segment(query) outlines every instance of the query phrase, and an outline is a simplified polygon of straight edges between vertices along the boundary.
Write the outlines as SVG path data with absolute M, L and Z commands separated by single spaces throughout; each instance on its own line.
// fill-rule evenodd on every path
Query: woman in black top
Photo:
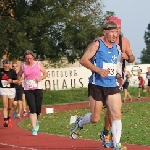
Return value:
M 16 91 L 14 86 L 18 83 L 17 76 L 16 72 L 12 69 L 10 67 L 10 61 L 5 59 L 4 61 L 3 59 L 3 68 L 0 68 L 0 93 L 3 105 L 4 125 L 3 123 L 4 127 L 12 127 L 12 123 L 10 117 L 14 99 Z

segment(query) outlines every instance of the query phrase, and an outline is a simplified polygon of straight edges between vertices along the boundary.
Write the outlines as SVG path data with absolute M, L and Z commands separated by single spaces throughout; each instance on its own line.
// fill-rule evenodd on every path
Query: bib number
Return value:
M 103 69 L 109 70 L 109 72 L 108 76 L 116 76 L 116 71 L 117 65 L 112 63 L 107 63 L 103 62 Z
M 150 75 L 148 75 L 147 78 L 150 79 Z
M 27 88 L 36 88 L 37 86 L 37 84 L 36 80 L 27 80 L 25 81 L 26 83 Z
M 1 80 L 1 83 L 3 87 L 10 87 L 10 83 L 7 83 L 9 82 L 5 80 Z

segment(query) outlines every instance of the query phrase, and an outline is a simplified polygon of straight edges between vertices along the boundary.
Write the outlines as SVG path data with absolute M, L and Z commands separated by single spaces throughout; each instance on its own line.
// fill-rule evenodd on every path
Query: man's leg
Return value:
M 107 109 L 106 112 L 104 119 L 104 130 L 101 132 L 100 137 L 102 141 L 104 139 L 104 135 L 107 136 L 109 135 L 109 131 L 111 126 L 111 115 L 109 110 L 107 106 L 106 109 Z
M 92 123 L 96 123 L 100 120 L 100 116 L 103 108 L 102 109 L 103 105 L 102 101 L 98 101 L 94 100 L 90 95 L 89 99 L 90 103 L 90 108 L 91 112 L 84 115 L 86 116 L 77 118 L 77 120 L 71 130 L 71 133 L 69 134 L 75 133 L 78 128 L 82 129 L 84 125 Z
M 111 129 L 113 136 L 114 147 L 115 147 L 114 149 L 119 146 L 120 146 L 120 141 L 122 129 L 121 114 L 122 101 L 121 100 L 121 95 L 120 93 L 116 93 L 118 94 L 110 95 L 108 96 L 106 102 L 109 108 L 112 118 L 112 125 Z M 124 149 L 123 147 L 122 150 Z
M 102 101 L 97 101 L 92 98 L 92 96 L 89 97 L 90 105 L 90 109 L 91 113 L 87 113 L 82 119 L 82 120 L 79 121 L 79 126 L 82 127 L 84 127 L 82 126 L 90 123 L 96 123 L 100 120 L 100 116 L 102 111 L 103 104 Z
M 103 146 L 106 147 L 113 147 L 113 144 L 111 144 L 110 139 L 109 131 L 111 127 L 111 124 L 112 120 L 110 112 L 107 106 L 106 110 L 107 108 L 106 113 L 104 119 L 104 127 L 103 131 L 100 132 L 100 138 L 102 141 Z M 112 139 L 112 134 L 111 137 Z
M 127 88 L 124 88 L 124 97 L 122 102 L 126 102 L 125 101 L 127 98 Z
M 81 117 L 77 118 L 77 119 L 74 125 L 71 130 L 70 134 L 73 139 L 72 133 L 73 135 L 79 127 L 79 129 L 82 129 L 84 125 L 92 123 L 96 123 L 100 120 L 100 116 L 103 108 L 103 102 L 99 100 L 103 99 L 102 100 L 104 99 L 100 89 L 98 89 L 100 88 L 94 85 L 90 84 L 89 83 L 88 90 L 89 99 L 90 107 L 90 113 L 88 113 L 83 117 Z
M 140 100 L 140 96 L 141 88 L 139 86 L 138 91 L 138 96 L 137 100 Z

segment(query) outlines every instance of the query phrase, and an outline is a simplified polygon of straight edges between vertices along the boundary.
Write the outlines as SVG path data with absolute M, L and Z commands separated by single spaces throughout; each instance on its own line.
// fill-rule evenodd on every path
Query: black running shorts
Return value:
M 123 87 L 123 89 L 128 89 L 129 83 L 130 82 L 124 82 Z
M 22 101 L 23 90 L 22 87 L 17 89 L 16 90 L 16 94 L 14 100 L 14 101 L 18 101 L 18 100 Z
M 118 86 L 116 87 L 105 87 L 99 86 L 89 83 L 88 86 L 88 97 L 91 96 L 92 96 L 93 99 L 97 101 L 102 101 L 104 106 L 106 103 L 106 99 L 108 96 L 109 95 L 113 95 L 121 92 L 121 91 Z

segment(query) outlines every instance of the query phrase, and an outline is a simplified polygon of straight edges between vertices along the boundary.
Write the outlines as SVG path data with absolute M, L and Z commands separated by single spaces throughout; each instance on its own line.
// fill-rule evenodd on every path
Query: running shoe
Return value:
M 12 127 L 12 122 L 10 118 L 8 121 L 8 127 Z
M 140 100 L 140 97 L 138 97 L 137 100 Z
M 21 116 L 16 116 L 17 119 L 21 119 Z
M 32 129 L 32 135 L 35 135 L 33 136 L 37 135 L 37 130 L 36 129 Z
M 17 113 L 15 111 L 13 114 L 13 118 L 16 118 L 17 117 Z
M 116 145 L 117 146 L 112 149 L 114 150 L 127 150 L 127 147 L 121 145 L 121 143 L 119 143 Z
M 109 148 L 110 146 L 110 142 L 109 138 L 110 138 L 108 134 L 108 136 L 104 135 L 104 140 L 102 142 L 104 148 Z
M 105 140 L 104 139 L 104 133 L 105 132 L 101 131 L 99 136 L 100 136 L 101 141 Z
M 5 120 L 3 126 L 6 127 L 8 127 L 8 119 L 6 122 Z
M 82 120 L 82 117 L 78 117 L 75 122 L 73 127 L 71 128 L 70 132 L 70 136 L 74 139 L 76 139 L 78 134 L 77 131 L 78 129 L 79 131 L 84 128 L 79 126 L 79 121 Z
M 25 116 L 27 115 L 27 112 L 25 110 L 22 115 Z
M 100 138 L 102 142 L 103 147 L 106 148 L 110 147 L 111 145 L 109 144 L 111 144 L 109 140 L 109 135 L 104 135 L 104 131 L 101 131 L 100 134 Z
M 110 147 L 113 148 L 114 148 L 114 143 L 113 138 L 113 134 L 111 132 L 111 135 L 110 139 L 111 139 L 110 143 Z

